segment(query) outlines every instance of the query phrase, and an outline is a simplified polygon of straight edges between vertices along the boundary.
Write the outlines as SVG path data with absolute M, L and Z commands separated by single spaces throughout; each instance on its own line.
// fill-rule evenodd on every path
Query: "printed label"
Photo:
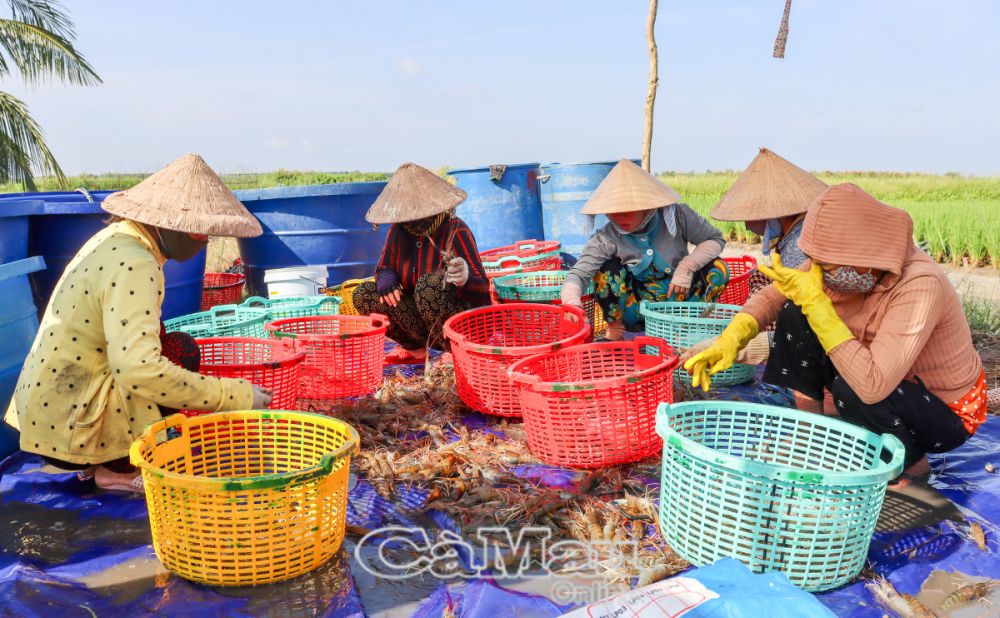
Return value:
M 708 601 L 720 597 L 717 593 L 708 589 L 697 580 L 683 577 L 676 577 L 658 583 L 617 595 L 564 614 L 563 618 L 677 618 Z

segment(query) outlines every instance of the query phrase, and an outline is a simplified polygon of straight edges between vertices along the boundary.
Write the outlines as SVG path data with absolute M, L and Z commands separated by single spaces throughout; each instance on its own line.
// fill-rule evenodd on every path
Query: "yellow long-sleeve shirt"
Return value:
M 248 381 L 206 377 L 177 366 L 160 354 L 160 311 L 164 293 L 163 256 L 156 243 L 143 226 L 128 221 L 112 224 L 89 240 L 68 265 L 54 291 L 21 374 L 5 420 L 21 431 L 20 448 L 75 464 L 98 464 L 127 456 L 130 444 L 148 424 L 160 418 L 159 406 L 220 411 L 251 408 L 254 393 Z

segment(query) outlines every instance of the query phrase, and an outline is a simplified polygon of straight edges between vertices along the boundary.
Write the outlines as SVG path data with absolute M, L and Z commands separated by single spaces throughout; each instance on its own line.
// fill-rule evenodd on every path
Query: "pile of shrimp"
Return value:
M 427 378 L 396 376 L 387 379 L 377 396 L 350 403 L 339 402 L 315 411 L 345 420 L 359 432 L 362 449 L 351 461 L 355 472 L 369 481 L 382 496 L 392 501 L 399 486 L 418 487 L 426 491 L 424 502 L 416 511 L 438 510 L 450 516 L 467 538 L 474 538 L 478 529 L 501 526 L 511 530 L 515 538 L 518 531 L 529 527 L 549 530 L 549 544 L 568 539 L 593 543 L 634 540 L 638 549 L 627 562 L 610 550 L 598 554 L 609 582 L 624 582 L 638 577 L 640 583 L 650 583 L 671 575 L 689 566 L 662 541 L 657 528 L 657 514 L 643 478 L 658 477 L 659 461 L 649 461 L 630 466 L 584 472 L 572 490 L 553 488 L 515 474 L 517 466 L 544 463 L 530 454 L 522 422 L 506 419 L 486 431 L 469 429 L 460 419 L 468 412 L 456 394 L 453 371 L 437 369 Z M 367 531 L 351 529 L 351 533 L 361 535 Z

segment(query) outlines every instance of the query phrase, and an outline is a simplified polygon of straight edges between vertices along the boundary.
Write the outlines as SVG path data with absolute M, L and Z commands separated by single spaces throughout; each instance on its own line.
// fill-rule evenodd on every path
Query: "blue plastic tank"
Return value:
M 457 215 L 467 223 L 474 235 L 480 251 L 513 244 L 521 240 L 544 240 L 541 203 L 538 190 L 538 163 L 506 165 L 498 180 L 493 178 L 490 167 L 486 167 L 452 170 L 447 173 L 454 178 L 458 187 L 466 191 L 468 198 L 457 208 Z
M 100 203 L 112 191 L 101 191 L 90 194 L 91 201 L 83 193 L 69 192 L 30 194 L 41 198 L 26 201 L 37 203 L 38 211 L 30 217 L 28 228 L 28 254 L 43 256 L 48 266 L 46 270 L 33 274 L 31 280 L 35 303 L 40 313 L 44 312 L 51 294 L 66 266 L 87 240 L 105 226 L 104 222 L 110 215 L 100 208 Z M 164 267 L 165 294 L 162 310 L 163 320 L 200 310 L 206 255 L 204 251 L 190 260 L 181 263 L 169 259 Z M 0 209 L 25 202 L 24 197 L 0 199 Z
M 40 202 L 22 201 L 7 203 L 0 201 L 0 264 L 25 259 L 28 255 L 28 234 L 29 216 L 38 212 L 41 206 Z
M 541 165 L 538 178 L 543 218 L 545 240 L 559 240 L 563 251 L 578 257 L 590 236 L 587 230 L 588 216 L 579 213 L 593 192 L 619 160 L 610 161 L 579 163 L 552 163 Z M 600 214 L 595 220 L 592 230 L 596 230 L 607 223 L 607 218 Z M 638 165 L 640 160 L 632 160 Z
M 28 276 L 45 269 L 45 261 L 37 256 L 0 265 L 0 297 L 3 301 L 0 305 L 0 386 L 0 460 L 18 448 L 18 433 L 1 420 L 11 399 L 25 359 L 34 341 L 39 325 L 36 308 L 33 302 Z
M 267 296 L 264 274 L 266 270 L 306 265 L 325 266 L 328 272 L 327 284 L 333 286 L 346 280 L 372 276 L 380 258 L 389 225 L 380 225 L 377 230 L 363 217 L 385 186 L 386 182 L 361 182 L 310 186 L 284 187 L 235 191 L 236 196 L 260 221 L 264 231 L 262 236 L 238 240 L 250 295 Z

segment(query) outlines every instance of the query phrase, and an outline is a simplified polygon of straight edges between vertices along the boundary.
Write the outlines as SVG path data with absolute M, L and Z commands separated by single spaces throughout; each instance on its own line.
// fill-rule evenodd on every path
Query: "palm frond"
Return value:
M 73 40 L 75 36 L 75 30 L 72 22 L 62 10 L 60 3 L 55 1 L 35 0 L 6 0 L 12 11 L 12 18 L 16 20 L 31 24 L 58 35 L 68 40 Z
M 102 81 L 84 57 L 75 49 L 70 41 L 62 36 L 34 24 L 13 19 L 0 19 L 0 44 L 27 82 L 32 83 L 43 81 L 50 76 L 54 76 L 65 82 L 83 85 L 94 85 Z
M 65 184 L 65 176 L 46 143 L 41 129 L 31 116 L 24 103 L 8 93 L 0 92 L 0 183 L 18 182 L 23 184 L 28 191 L 35 191 L 34 175 L 36 171 L 43 175 L 54 175 L 61 184 Z

